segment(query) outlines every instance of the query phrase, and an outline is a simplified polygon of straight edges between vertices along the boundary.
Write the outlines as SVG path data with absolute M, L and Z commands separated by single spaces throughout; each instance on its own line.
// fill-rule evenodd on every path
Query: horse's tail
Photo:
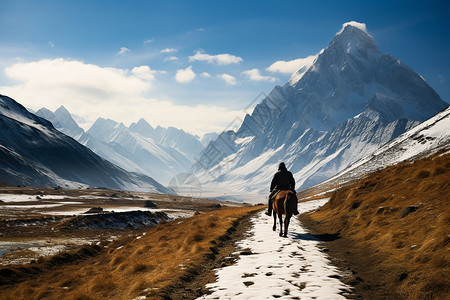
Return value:
M 296 195 L 291 195 L 291 193 L 287 193 L 286 196 L 284 203 L 284 210 L 286 215 L 288 214 L 288 210 L 292 215 L 293 211 L 292 211 L 294 203 L 296 203 Z
M 284 212 L 287 216 L 288 213 L 289 204 L 288 206 L 289 197 L 289 193 L 286 193 L 286 194 L 284 202 Z

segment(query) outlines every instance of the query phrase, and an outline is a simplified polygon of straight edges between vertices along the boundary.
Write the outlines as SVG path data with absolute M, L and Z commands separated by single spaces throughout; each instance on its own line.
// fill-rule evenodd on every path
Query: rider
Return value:
M 284 163 L 285 162 L 281 162 L 278 168 L 278 172 L 274 176 L 272 180 L 270 188 L 271 192 L 269 196 L 268 209 L 265 213 L 266 215 L 271 216 L 272 210 L 272 204 L 273 200 L 278 192 L 282 190 L 292 190 L 295 194 L 295 181 L 292 173 L 288 171 Z M 296 209 L 295 215 L 299 215 L 298 209 Z

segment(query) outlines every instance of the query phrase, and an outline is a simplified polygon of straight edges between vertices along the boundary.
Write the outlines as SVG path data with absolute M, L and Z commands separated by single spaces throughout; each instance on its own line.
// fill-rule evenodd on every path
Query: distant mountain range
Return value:
M 139 173 L 129 172 L 100 157 L 77 141 L 55 129 L 51 122 L 31 113 L 18 103 L 9 97 L 0 94 L 0 180 L 12 185 L 44 187 L 82 188 L 91 187 L 99 187 L 122 190 L 144 191 L 162 193 L 174 193 L 150 177 Z M 70 123 L 70 119 L 63 108 L 57 112 L 60 119 Z M 78 135 L 83 134 L 74 125 L 68 129 L 71 134 Z
M 73 138 L 90 149 L 103 158 L 108 160 L 128 171 L 137 172 L 148 175 L 165 184 L 177 175 L 188 171 L 204 147 L 198 138 L 182 130 L 173 127 L 165 128 L 159 126 L 154 129 L 145 119 L 140 119 L 137 123 L 133 123 L 128 127 L 121 123 L 108 119 L 99 118 L 86 132 L 75 122 L 70 113 L 65 107 L 61 106 L 54 113 L 44 107 L 35 114 L 50 121 L 57 129 Z
M 295 177 L 298 190 L 310 187 L 329 178 L 363 157 L 373 152 L 383 145 L 448 107 L 447 103 L 428 85 L 424 79 L 401 61 L 379 50 L 363 23 L 351 22 L 344 24 L 326 49 L 320 52 L 312 64 L 301 69 L 283 86 L 276 86 L 262 102 L 257 105 L 251 115 L 247 115 L 238 131 L 224 132 L 207 146 L 191 172 L 210 190 L 226 190 L 244 194 L 251 192 L 268 194 L 271 180 L 279 162 L 284 161 Z

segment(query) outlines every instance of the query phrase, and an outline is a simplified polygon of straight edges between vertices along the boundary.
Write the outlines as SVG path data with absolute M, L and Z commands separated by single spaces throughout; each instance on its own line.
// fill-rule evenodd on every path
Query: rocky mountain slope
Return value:
M 439 152 L 446 153 L 450 152 L 450 107 L 448 108 L 391 141 L 387 143 L 369 155 L 360 159 L 345 169 L 329 179 L 315 186 L 314 189 L 326 189 L 337 185 L 341 185 L 360 178 L 383 168 L 409 160 L 413 161 L 416 159 L 428 157 Z
M 137 190 L 165 193 L 172 192 L 148 176 L 136 173 L 128 172 L 101 158 L 90 150 L 73 139 L 54 128 L 50 122 L 29 112 L 21 105 L 9 97 L 0 95 L 0 157 L 0 180 L 13 185 L 54 187 L 59 186 L 67 188 L 96 187 L 103 187 L 122 190 Z

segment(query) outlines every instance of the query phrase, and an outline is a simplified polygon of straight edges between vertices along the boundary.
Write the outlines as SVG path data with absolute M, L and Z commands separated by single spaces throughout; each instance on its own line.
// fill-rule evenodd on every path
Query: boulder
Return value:
M 411 213 L 416 211 L 419 207 L 418 205 L 409 205 L 411 206 L 407 206 L 402 212 L 401 218 L 403 218 L 410 214 Z

